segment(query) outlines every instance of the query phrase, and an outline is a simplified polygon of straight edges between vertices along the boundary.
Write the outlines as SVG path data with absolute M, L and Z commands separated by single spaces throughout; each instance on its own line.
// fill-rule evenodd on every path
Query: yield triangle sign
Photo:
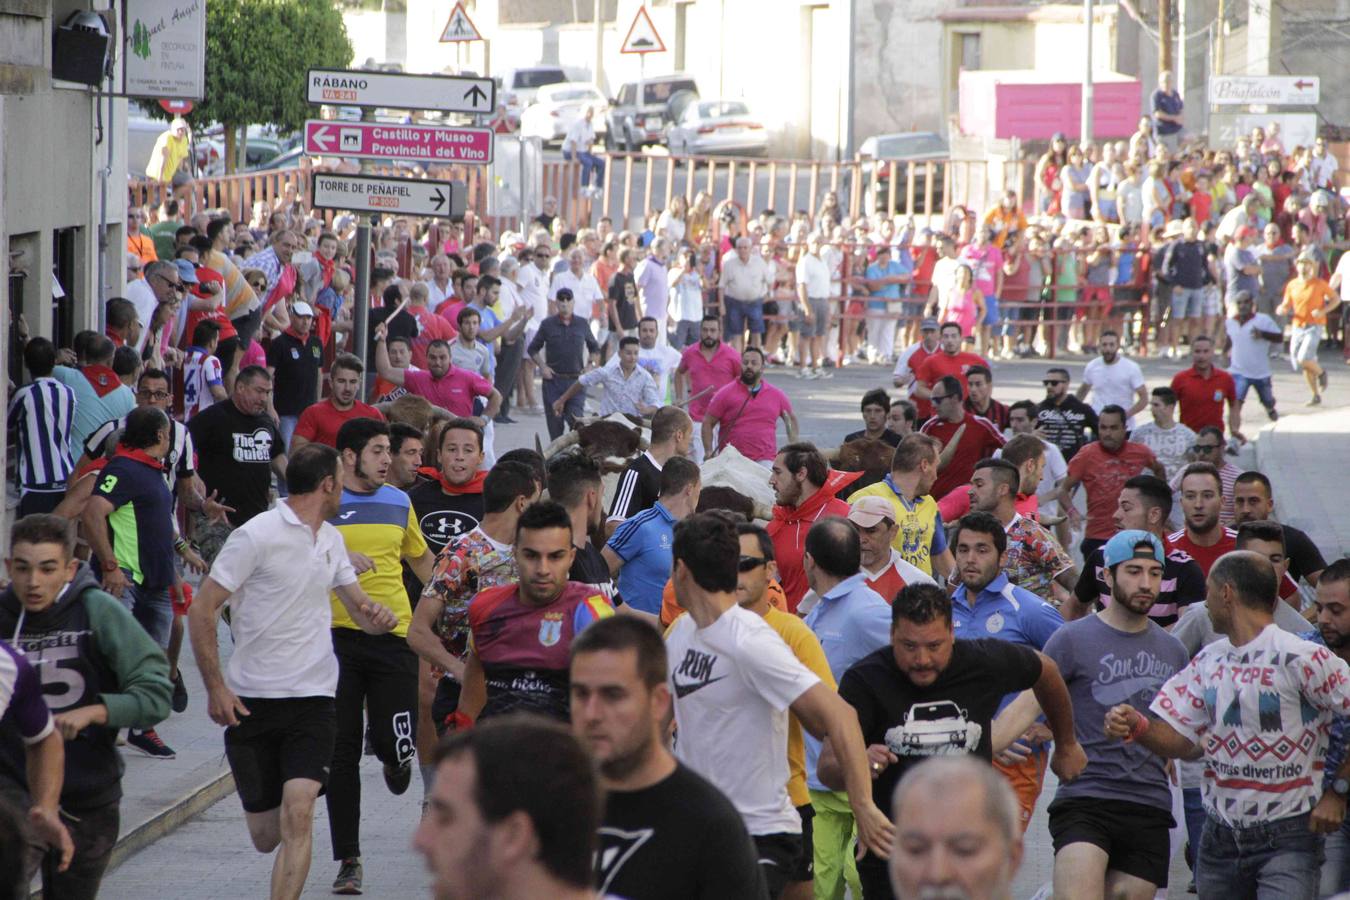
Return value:
M 659 52 L 664 52 L 666 48 L 655 27 L 645 7 L 640 5 L 621 47 L 620 52 L 626 54 L 641 54 Z
M 465 42 L 483 40 L 482 35 L 467 14 L 462 2 L 457 2 L 453 8 L 450 16 L 440 37 L 440 42 Z

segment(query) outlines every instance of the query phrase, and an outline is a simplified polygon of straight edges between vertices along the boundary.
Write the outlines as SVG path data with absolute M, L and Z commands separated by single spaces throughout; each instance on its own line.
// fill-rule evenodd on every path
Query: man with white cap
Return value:
M 893 545 L 898 529 L 893 505 L 886 498 L 879 496 L 861 496 L 852 500 L 847 518 L 856 527 L 860 542 L 860 571 L 869 587 L 890 604 L 898 591 L 908 584 L 920 583 L 935 584 L 929 575 L 907 561 Z
M 274 386 L 272 402 L 284 443 L 288 448 L 300 416 L 308 406 L 318 401 L 323 348 L 321 340 L 312 332 L 315 310 L 305 301 L 296 301 L 290 307 L 290 327 L 271 341 L 267 351 L 267 368 Z

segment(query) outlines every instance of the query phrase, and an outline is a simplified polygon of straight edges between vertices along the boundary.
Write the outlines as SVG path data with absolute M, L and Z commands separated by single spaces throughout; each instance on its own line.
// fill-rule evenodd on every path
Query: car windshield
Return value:
M 565 82 L 567 78 L 561 69 L 531 69 L 514 72 L 512 87 L 518 89 L 523 88 L 527 89 Z
M 960 712 L 949 704 L 928 704 L 922 706 L 918 706 L 913 709 L 913 717 L 915 721 L 937 721 L 958 716 Z
M 692 80 L 680 80 L 676 81 L 663 81 L 645 84 L 643 92 L 644 104 L 649 105 L 666 103 L 675 93 L 685 90 L 697 92 L 697 88 Z
M 698 109 L 699 118 L 708 119 L 723 117 L 748 115 L 748 109 L 744 103 L 737 101 L 716 101 L 700 103 Z
M 925 155 L 942 154 L 947 150 L 946 145 L 937 134 L 908 134 L 905 135 L 881 136 L 870 140 L 870 154 L 873 158 L 884 159 L 891 159 Z
M 546 95 L 546 100 L 556 102 L 566 102 L 596 100 L 603 99 L 597 91 L 587 88 L 570 88 L 572 89 L 551 90 Z

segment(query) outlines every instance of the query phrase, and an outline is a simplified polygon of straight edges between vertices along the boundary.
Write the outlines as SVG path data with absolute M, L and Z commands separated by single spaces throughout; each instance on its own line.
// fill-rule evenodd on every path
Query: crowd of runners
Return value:
M 1081 376 L 1049 359 L 1040 396 L 1017 398 L 995 385 L 999 356 L 1051 351 L 1061 317 L 1002 315 L 1010 284 L 1074 219 L 1029 225 L 1012 196 L 975 226 L 925 233 L 884 216 L 858 226 L 833 213 L 756 218 L 698 200 L 640 231 L 568 230 L 547 209 L 522 233 L 393 219 L 376 232 L 368 346 L 355 345 L 351 222 L 314 219 L 296 191 L 248 223 L 217 213 L 129 210 L 127 296 L 108 301 L 105 332 L 81 331 L 68 348 L 28 335 L 9 417 L 20 494 L 0 615 L 0 871 L 17 896 L 40 869 L 50 898 L 94 897 L 118 835 L 123 751 L 173 760 L 173 717 L 199 702 L 219 726 L 253 848 L 275 856 L 271 896 L 298 898 L 310 873 L 315 804 L 327 804 L 334 894 L 383 893 L 362 867 L 361 759 L 375 756 L 391 793 L 421 795 L 416 843 L 443 897 L 1007 897 L 1048 769 L 1058 778 L 1049 813 L 1056 897 L 1152 898 L 1183 845 L 1199 896 L 1322 897 L 1349 889 L 1350 559 L 1327 563 L 1307 534 L 1277 522 L 1271 480 L 1233 464 L 1250 387 L 1271 419 L 1278 415 L 1269 365 L 1285 348 L 1318 403 L 1329 378 L 1316 359 L 1344 283 L 1328 284 L 1318 241 L 1292 254 L 1298 273 L 1269 294 L 1265 259 L 1247 261 L 1262 222 L 1257 177 L 1233 204 L 1249 218 L 1232 230 L 1218 201 L 1220 252 L 1204 244 L 1195 188 L 1164 216 L 1177 224 L 1139 301 L 1165 286 L 1171 297 L 1115 316 L 1092 271 L 1144 250 L 1077 248 L 1088 277 L 1073 280 L 1074 345 L 1090 352 Z M 863 426 L 823 448 L 803 440 L 782 377 L 821 378 L 865 361 L 886 363 L 858 402 Z M 608 491 L 600 460 L 562 437 L 591 420 L 587 409 L 643 423 L 645 442 Z M 775 500 L 767 519 L 733 489 L 703 490 L 705 462 L 725 453 L 758 463 Z M 1149 384 L 1136 361 L 1155 325 L 1179 361 L 1168 383 Z M 535 418 L 535 447 L 503 447 L 496 428 Z M 186 634 L 203 684 L 187 684 L 178 666 Z M 1081 219 L 1107 208 L 1094 180 Z

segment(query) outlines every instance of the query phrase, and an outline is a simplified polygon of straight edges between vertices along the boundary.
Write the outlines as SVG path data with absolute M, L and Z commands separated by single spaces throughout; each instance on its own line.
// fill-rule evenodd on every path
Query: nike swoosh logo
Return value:
M 726 676 L 720 676 L 706 681 L 683 685 L 676 682 L 675 687 L 676 698 L 683 698 L 711 684 L 724 679 Z

